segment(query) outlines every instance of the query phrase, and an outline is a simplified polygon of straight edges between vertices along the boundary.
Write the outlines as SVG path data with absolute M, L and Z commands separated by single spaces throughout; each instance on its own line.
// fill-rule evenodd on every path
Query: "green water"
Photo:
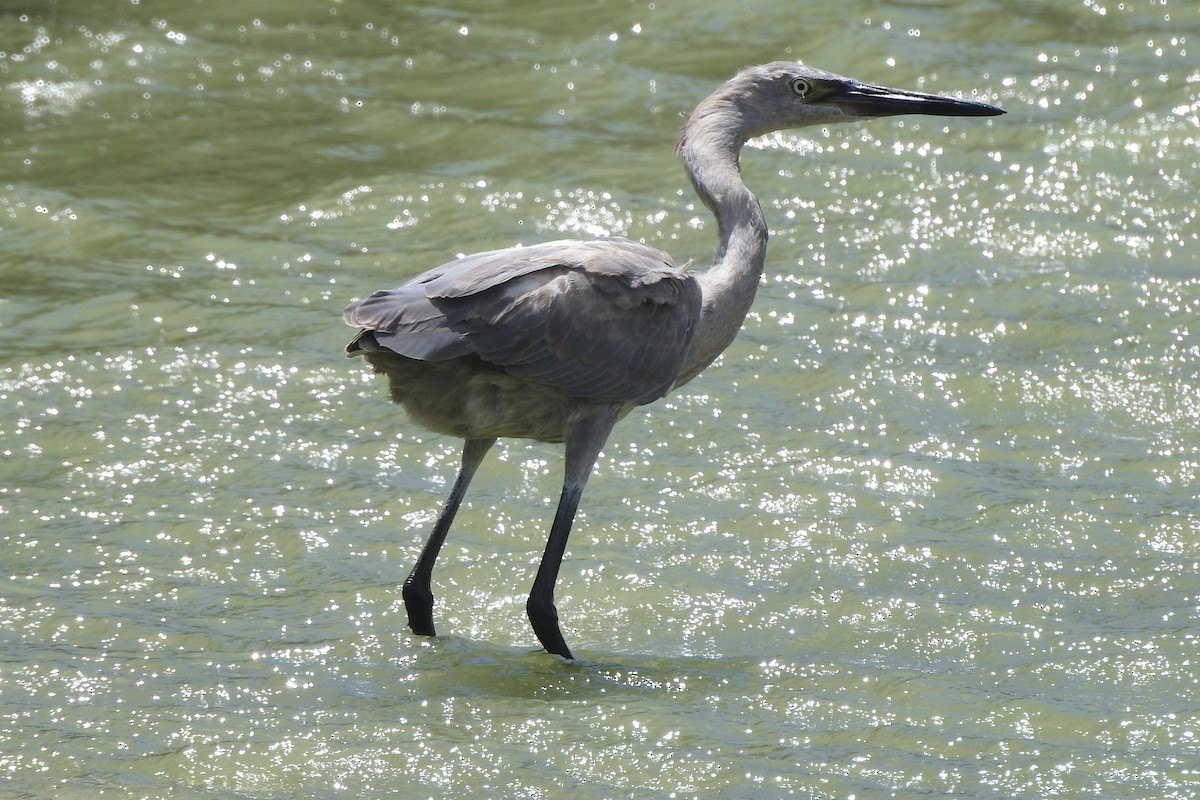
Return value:
M 1200 5 L 1174 0 L 1003 2 L 476 2 L 452 8 L 362 0 L 9 2 L 0 18 L 0 796 L 194 798 L 872 798 L 876 797 L 1191 798 L 1200 787 L 1200 378 L 1200 68 Z M 670 154 L 680 115 L 739 66 L 788 57 L 878 83 L 979 97 L 1010 111 L 995 120 L 911 118 L 777 136 L 752 143 L 742 163 L 773 228 L 767 278 L 740 338 L 707 374 L 619 425 L 591 479 L 559 583 L 558 605 L 577 664 L 538 651 L 523 609 L 559 489 L 559 449 L 506 441 L 482 467 L 435 573 L 439 639 L 411 637 L 397 591 L 456 469 L 458 443 L 414 428 L 359 363 L 343 360 L 342 306 L 461 253 L 576 234 L 619 233 L 707 264 L 716 232 Z

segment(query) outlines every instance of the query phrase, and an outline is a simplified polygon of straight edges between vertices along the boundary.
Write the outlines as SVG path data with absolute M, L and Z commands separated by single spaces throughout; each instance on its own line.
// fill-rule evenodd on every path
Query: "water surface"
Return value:
M 453 9 L 386 2 L 108 3 L 62 0 L 0 15 L 0 795 L 79 797 L 1192 797 L 1200 780 L 1196 657 L 1200 596 L 1197 190 L 1200 77 L 1188 40 L 1200 12 L 1179 2 L 887 3 L 468 3 Z M 506 441 L 483 466 L 435 573 L 438 639 L 410 636 L 397 592 L 456 469 L 459 443 L 415 429 L 359 364 L 342 359 L 344 304 L 464 252 L 594 233 L 632 236 L 705 265 L 716 233 L 670 154 L 680 115 L 743 64 L 788 57 L 878 83 L 978 97 L 1010 111 L 996 120 L 912 118 L 766 137 L 746 150 L 743 173 L 762 198 L 773 234 L 767 276 L 742 334 L 715 368 L 619 425 L 592 478 L 559 583 L 558 604 L 575 665 L 537 651 L 523 608 L 558 493 L 559 449 Z

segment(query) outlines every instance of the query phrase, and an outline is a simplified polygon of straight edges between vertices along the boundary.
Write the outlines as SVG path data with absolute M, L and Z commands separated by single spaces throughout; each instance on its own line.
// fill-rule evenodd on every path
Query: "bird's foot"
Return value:
M 575 661 L 574 657 L 566 643 L 559 627 L 557 611 L 553 604 L 544 605 L 536 603 L 532 599 L 527 605 L 527 613 L 532 627 L 539 640 L 547 651 L 568 660 Z
M 427 588 L 423 591 L 417 585 L 406 582 L 401 590 L 407 614 L 409 627 L 415 635 L 436 636 L 433 618 L 433 607 L 434 601 L 432 593 Z

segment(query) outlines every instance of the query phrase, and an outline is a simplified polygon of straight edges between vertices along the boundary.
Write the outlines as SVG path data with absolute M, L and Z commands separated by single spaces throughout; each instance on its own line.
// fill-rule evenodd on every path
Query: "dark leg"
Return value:
M 597 413 L 579 423 L 567 434 L 564 482 L 562 494 L 540 566 L 527 602 L 527 613 L 535 633 L 546 650 L 569 660 L 574 659 L 560 631 L 557 612 L 554 603 L 554 588 L 571 529 L 585 485 L 590 475 L 596 459 L 616 420 L 618 408 L 600 408 Z
M 402 595 L 407 613 L 409 626 L 416 635 L 435 636 L 433 620 L 433 595 L 431 589 L 431 578 L 434 564 L 470 482 L 483 458 L 494 443 L 496 439 L 469 439 L 464 444 L 461 466 L 450 493 L 439 515 L 432 532 L 412 570 L 403 584 Z

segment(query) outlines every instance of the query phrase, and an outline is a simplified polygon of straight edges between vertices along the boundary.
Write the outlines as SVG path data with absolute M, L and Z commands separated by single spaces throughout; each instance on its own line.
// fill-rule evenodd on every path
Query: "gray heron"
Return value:
M 573 660 L 560 628 L 553 593 L 571 528 L 587 480 L 614 424 L 636 407 L 653 402 L 697 376 L 733 341 L 749 311 L 764 269 L 768 230 L 759 202 L 740 177 L 739 156 L 745 141 L 773 131 L 898 115 L 987 116 L 1005 113 L 989 104 L 867 84 L 793 62 L 781 61 L 744 69 L 701 102 L 685 121 L 676 149 L 695 192 L 717 220 L 718 238 L 714 264 L 696 274 L 656 247 L 619 237 L 561 241 L 475 253 L 422 273 L 396 289 L 380 291 L 345 308 L 344 322 L 362 329 L 345 350 L 388 377 L 391 399 L 405 407 L 412 420 L 430 430 L 465 439 L 460 469 L 428 539 L 401 590 L 412 632 L 434 636 L 432 578 L 433 566 L 474 473 L 499 436 L 566 444 L 562 493 L 526 608 L 533 630 L 546 651 Z

